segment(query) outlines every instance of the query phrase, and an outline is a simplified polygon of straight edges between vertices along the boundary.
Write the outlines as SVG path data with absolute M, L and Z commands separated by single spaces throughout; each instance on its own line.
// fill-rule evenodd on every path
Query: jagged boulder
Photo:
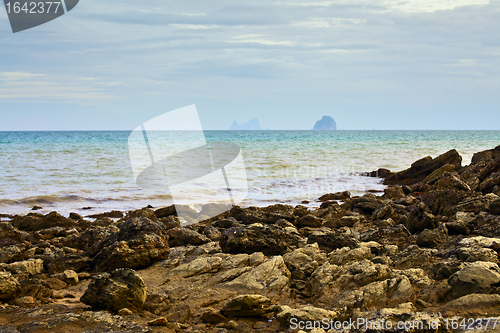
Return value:
M 223 283 L 220 286 L 238 290 L 239 291 L 262 292 L 281 292 L 287 285 L 291 276 L 290 272 L 287 268 L 283 259 L 281 256 L 275 256 L 250 270 L 231 281 Z
M 81 298 L 81 302 L 91 306 L 96 309 L 109 310 L 116 312 L 123 308 L 126 308 L 133 311 L 141 311 L 146 300 L 146 293 L 147 289 L 141 277 L 131 269 L 118 269 L 110 273 L 105 273 L 95 276 L 90 283 L 87 290 Z
M 31 213 L 25 216 L 17 216 L 12 219 L 11 224 L 18 229 L 31 232 L 50 228 L 55 227 L 71 228 L 77 226 L 77 221 L 69 218 L 66 218 L 54 211 L 46 215 L 35 213 Z
M 307 242 L 311 244 L 317 243 L 321 249 L 325 250 L 330 252 L 336 249 L 339 249 L 344 247 L 355 248 L 359 247 L 359 241 L 358 239 L 359 235 L 356 235 L 350 228 L 344 227 L 336 231 L 333 231 L 329 229 L 324 229 L 318 230 L 309 235 Z
M 384 184 L 389 185 L 408 185 L 417 183 L 422 181 L 433 172 L 447 164 L 449 164 L 453 166 L 455 170 L 460 170 L 461 166 L 462 158 L 457 151 L 453 149 L 433 159 L 429 156 L 421 159 L 413 163 L 409 169 L 389 175 L 384 181 Z
M 317 244 L 309 244 L 303 248 L 300 248 L 290 253 L 285 254 L 283 257 L 287 267 L 291 273 L 292 279 L 304 280 L 308 277 L 325 261 L 325 257 L 321 253 Z
M 127 220 L 121 224 L 118 232 L 110 238 L 115 241 L 108 245 L 103 247 L 93 260 L 94 269 L 97 271 L 107 271 L 119 268 L 127 268 L 138 269 L 147 267 L 157 261 L 164 259 L 168 256 L 169 250 L 168 238 L 165 227 L 161 223 L 142 217 Z
M 262 252 L 266 255 L 271 255 L 284 254 L 304 245 L 305 241 L 295 228 L 289 227 L 283 228 L 276 225 L 265 225 L 256 223 L 246 227 L 233 227 L 228 229 L 223 232 L 220 242 L 221 249 L 225 252 L 234 254 L 241 253 L 245 253 Z
M 211 241 L 208 237 L 188 228 L 173 228 L 167 231 L 169 238 L 169 245 L 172 247 L 190 245 L 198 245 L 207 243 Z
M 18 280 L 14 277 L 8 272 L 0 271 L 0 301 L 6 302 L 11 300 L 15 298 L 21 287 Z
M 494 285 L 500 282 L 500 269 L 497 264 L 489 262 L 475 262 L 468 265 L 459 271 L 455 273 L 449 278 L 448 282 L 456 296 L 458 297 L 474 293 L 478 293 L 490 291 L 490 288 Z

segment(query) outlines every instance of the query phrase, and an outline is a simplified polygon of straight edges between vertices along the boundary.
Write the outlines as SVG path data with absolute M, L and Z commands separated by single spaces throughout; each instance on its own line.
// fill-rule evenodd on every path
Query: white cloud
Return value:
M 6 82 L 7 81 L 15 81 L 22 80 L 28 78 L 43 76 L 42 74 L 35 74 L 23 72 L 0 72 L 0 82 L 2 81 Z
M 72 80 L 68 80 L 62 77 L 49 77 L 43 74 L 38 74 L 23 72 L 0 72 L 0 100 L 21 100 L 25 101 L 42 100 L 50 101 L 51 100 L 80 101 L 85 100 L 89 101 L 108 99 L 112 99 L 116 96 L 100 89 L 90 86 L 80 85 L 72 83 Z
M 346 5 L 350 6 L 357 5 L 371 6 L 373 11 L 399 11 L 409 13 L 418 13 L 433 12 L 439 10 L 449 10 L 464 6 L 477 5 L 484 5 L 489 4 L 490 0 L 327 0 L 325 1 L 315 1 L 311 2 L 293 1 L 285 1 L 281 3 L 287 4 L 303 6 L 313 6 L 326 7 L 334 5 Z

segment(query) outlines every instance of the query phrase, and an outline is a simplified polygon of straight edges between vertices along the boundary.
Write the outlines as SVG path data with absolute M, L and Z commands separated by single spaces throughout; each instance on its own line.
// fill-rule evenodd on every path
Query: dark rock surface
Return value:
M 414 184 L 424 180 L 425 178 L 438 169 L 448 164 L 454 167 L 454 170 L 460 170 L 461 166 L 462 158 L 457 151 L 453 149 L 433 159 L 429 156 L 421 159 L 413 163 L 409 169 L 396 173 L 390 175 L 384 180 L 384 184 L 391 185 L 391 184 L 406 185 Z
M 118 311 L 124 308 L 134 311 L 141 311 L 146 300 L 146 287 L 141 277 L 136 274 L 133 270 L 127 269 L 119 269 L 109 273 L 105 273 L 95 276 L 90 283 L 85 293 L 81 298 L 81 302 L 91 306 L 96 309 Z

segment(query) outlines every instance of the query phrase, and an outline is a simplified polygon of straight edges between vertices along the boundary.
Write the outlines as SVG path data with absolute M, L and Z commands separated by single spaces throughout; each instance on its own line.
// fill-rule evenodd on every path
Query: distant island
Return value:
M 235 121 L 233 123 L 229 129 L 230 130 L 263 130 L 261 127 L 258 119 L 255 118 L 245 123 L 240 125 Z
M 335 121 L 332 117 L 328 116 L 323 116 L 321 120 L 317 121 L 313 129 L 314 130 L 337 130 L 336 122 Z

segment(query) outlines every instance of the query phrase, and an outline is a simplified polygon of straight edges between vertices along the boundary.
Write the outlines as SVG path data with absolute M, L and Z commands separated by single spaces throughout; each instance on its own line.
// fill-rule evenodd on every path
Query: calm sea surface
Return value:
M 277 203 L 299 204 L 302 200 L 309 200 L 312 207 L 319 204 L 314 200 L 324 193 L 348 190 L 355 194 L 362 194 L 371 189 L 380 190 L 384 188 L 377 179 L 363 177 L 358 174 L 384 167 L 395 171 L 407 168 L 413 161 L 428 155 L 434 157 L 455 147 L 462 156 L 464 165 L 469 164 L 473 153 L 500 145 L 500 131 L 233 131 L 205 131 L 207 142 L 224 141 L 237 143 L 241 148 L 247 172 L 237 175 L 248 180 L 249 190 L 244 206 L 261 206 Z M 43 207 L 42 213 L 56 210 L 66 215 L 71 211 L 87 214 L 115 209 L 124 211 L 150 205 L 157 207 L 172 204 L 172 199 L 167 191 L 162 189 L 148 190 L 138 188 L 135 182 L 128 153 L 128 137 L 131 132 L 119 131 L 79 132 L 0 132 L 0 213 L 27 213 L 35 205 Z M 192 198 L 189 203 L 195 204 L 197 199 Z M 92 210 L 81 210 L 90 206 Z

